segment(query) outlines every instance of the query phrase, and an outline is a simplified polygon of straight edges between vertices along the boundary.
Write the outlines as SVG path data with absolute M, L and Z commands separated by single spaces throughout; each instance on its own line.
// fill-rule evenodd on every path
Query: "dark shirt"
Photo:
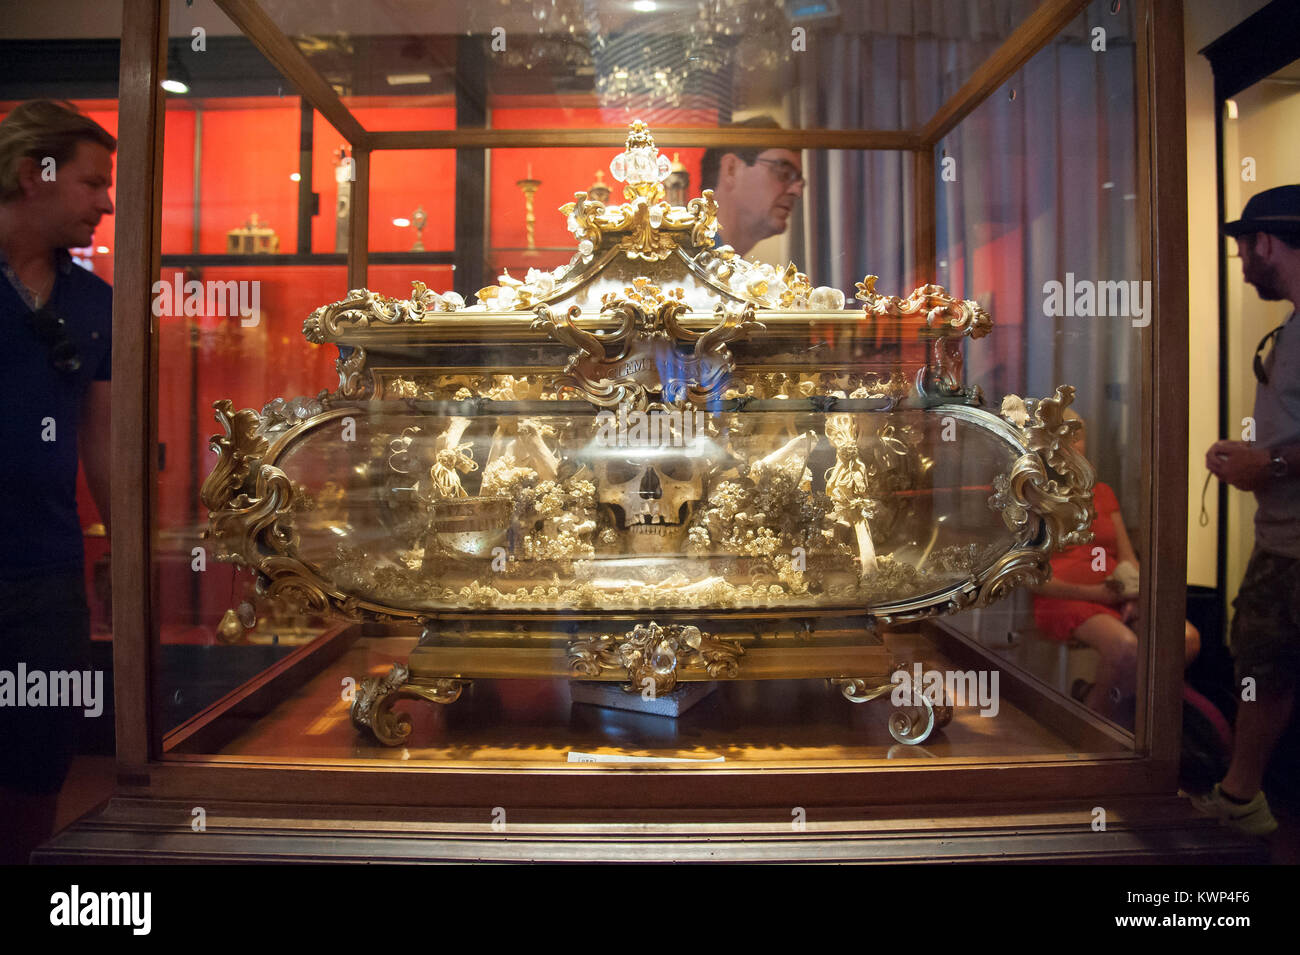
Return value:
M 50 307 L 65 320 L 65 331 L 78 349 L 82 361 L 79 371 L 64 374 L 53 367 L 48 346 L 38 337 L 30 319 L 33 309 L 30 297 L 0 254 L 0 319 L 5 330 L 9 376 L 0 415 L 0 446 L 4 459 L 4 495 L 0 510 L 0 580 L 19 580 L 63 572 L 80 572 L 83 564 L 82 530 L 76 507 L 78 432 L 83 402 L 92 380 L 107 381 L 111 374 L 112 287 L 73 262 L 66 251 L 59 250 Z

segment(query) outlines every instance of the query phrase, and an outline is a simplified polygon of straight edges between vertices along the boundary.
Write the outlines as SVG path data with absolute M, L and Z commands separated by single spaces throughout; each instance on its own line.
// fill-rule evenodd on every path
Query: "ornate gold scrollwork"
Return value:
M 242 488 L 248 477 L 252 462 L 258 461 L 267 450 L 268 442 L 259 432 L 261 417 L 253 409 L 245 409 L 235 412 L 231 400 L 223 399 L 214 403 L 215 417 L 224 430 L 224 435 L 214 435 L 209 442 L 209 448 L 218 454 L 218 460 L 202 485 L 200 496 L 203 504 L 213 511 L 223 509 L 238 489 Z
M 568 217 L 569 230 L 580 243 L 589 243 L 591 248 L 598 247 L 606 236 L 621 235 L 615 247 L 629 258 L 651 262 L 662 261 L 681 246 L 710 247 L 717 229 L 716 216 L 717 206 L 710 189 L 684 207 L 671 206 L 665 199 L 665 191 L 659 177 L 668 167 L 661 167 L 657 148 L 647 126 L 638 120 L 631 123 L 624 153 L 616 161 L 615 177 L 625 181 L 624 193 L 627 203 L 607 206 L 582 192 L 574 193 L 574 201 L 561 206 L 560 212 Z
M 213 436 L 209 446 L 218 453 L 218 460 L 201 489 L 201 500 L 209 511 L 209 524 L 202 537 L 216 543 L 217 557 L 253 568 L 259 574 L 258 591 L 265 596 L 282 598 L 310 613 L 323 613 L 329 608 L 329 597 L 310 571 L 295 555 L 297 539 L 288 518 L 295 504 L 295 487 L 281 469 L 260 463 L 269 446 L 261 430 L 265 420 L 250 408 L 234 412 L 230 400 L 214 402 L 215 417 L 226 433 Z
M 336 340 L 345 326 L 353 328 L 366 328 L 373 321 L 392 325 L 421 322 L 431 313 L 456 311 L 464 307 L 464 300 L 456 292 L 435 293 L 422 282 L 412 282 L 412 293 L 409 299 L 401 300 L 364 289 L 350 290 L 346 299 L 316 309 L 304 323 L 303 332 L 308 341 L 319 344 Z
M 996 476 L 990 506 L 1001 511 L 1005 523 L 1016 535 L 1022 545 L 999 559 L 982 582 L 975 606 L 983 607 L 1005 595 L 1010 589 L 1024 584 L 1037 585 L 1050 577 L 1050 554 L 1068 547 L 1088 543 L 1092 538 L 1091 525 L 1095 515 L 1091 496 L 1096 475 L 1088 461 L 1073 448 L 1073 438 L 1079 422 L 1065 419 L 1064 412 L 1075 396 L 1073 386 L 1058 386 L 1053 397 L 1030 403 L 1014 395 L 1003 400 L 1002 415 L 1019 433 L 1022 443 L 1030 450 L 1015 461 L 1009 474 Z
M 276 398 L 263 407 L 260 416 L 261 420 L 258 429 L 262 435 L 270 435 L 288 430 L 308 419 L 325 412 L 328 408 L 331 394 L 323 389 L 315 398 L 304 396 L 287 401 L 282 398 Z
M 676 289 L 666 297 L 644 279 L 638 279 L 626 298 L 611 293 L 603 298 L 601 315 L 620 321 L 613 332 L 587 331 L 574 324 L 582 309 L 573 305 L 563 317 L 544 305 L 537 307 L 533 327 L 545 331 L 554 340 L 575 349 L 556 384 L 576 389 L 597 406 L 645 408 L 654 393 L 664 403 L 702 405 L 721 396 L 736 365 L 727 345 L 765 327 L 754 319 L 754 305 L 726 307 L 720 304 L 715 311 L 718 323 L 704 332 L 694 332 L 682 326 L 677 320 L 689 310 Z M 678 353 L 678 346 L 695 346 L 689 358 Z
M 886 682 L 882 684 L 877 681 L 868 680 L 864 678 L 830 678 L 829 683 L 840 690 L 845 699 L 855 703 L 861 703 L 871 701 L 893 690 L 894 684 Z
M 924 316 L 926 326 L 938 333 L 930 343 L 930 362 L 936 373 L 934 377 L 938 392 L 949 395 L 965 395 L 978 404 L 983 399 L 976 388 L 966 393 L 961 389 L 962 365 L 960 342 L 962 337 L 981 338 L 992 330 L 992 321 L 987 311 L 975 301 L 954 299 L 942 286 L 928 284 L 913 291 L 906 299 L 878 294 L 874 289 L 878 276 L 868 274 L 863 281 L 856 284 L 858 300 L 864 302 L 864 315 L 879 318 L 900 318 Z
M 419 699 L 435 703 L 450 704 L 458 699 L 469 681 L 450 678 L 443 678 L 411 683 L 409 667 L 398 662 L 382 677 L 369 676 L 358 684 L 350 711 L 351 723 L 359 730 L 369 730 L 379 742 L 389 746 L 399 746 L 410 736 L 411 724 L 407 714 L 392 712 L 392 705 L 400 698 Z
M 339 376 L 338 397 L 355 400 L 364 400 L 370 398 L 375 391 L 374 372 L 367 368 L 367 352 L 362 346 L 353 346 L 350 355 L 336 359 L 335 366 Z
M 954 716 L 954 707 L 947 701 L 937 702 L 921 694 L 916 694 L 915 699 L 899 706 L 891 695 L 898 686 L 891 674 L 891 678 L 883 683 L 876 682 L 861 678 L 831 678 L 828 683 L 840 689 L 843 696 L 852 703 L 864 703 L 889 694 L 895 705 L 888 716 L 887 729 L 896 741 L 908 745 L 914 745 L 924 741 L 936 729 L 940 729 L 949 724 Z M 909 667 L 905 664 L 896 664 L 892 670 L 906 672 Z
M 864 315 L 897 318 L 924 315 L 927 327 L 937 329 L 950 330 L 958 335 L 978 339 L 988 334 L 992 328 L 992 321 L 986 310 L 975 301 L 954 299 L 942 286 L 928 284 L 915 290 L 905 299 L 877 294 L 874 287 L 879 276 L 867 275 L 863 282 L 856 283 L 857 293 L 855 297 L 864 303 Z
M 576 677 L 596 678 L 606 671 L 624 669 L 630 681 L 622 687 L 626 692 L 643 692 L 649 682 L 656 696 L 671 692 L 676 686 L 679 671 L 688 668 L 704 669 L 712 679 L 735 678 L 739 671 L 739 658 L 745 652 L 739 642 L 719 640 L 690 625 L 660 625 L 653 621 L 645 625 L 640 625 L 621 637 L 608 634 L 593 638 L 572 640 L 569 647 L 570 671 Z

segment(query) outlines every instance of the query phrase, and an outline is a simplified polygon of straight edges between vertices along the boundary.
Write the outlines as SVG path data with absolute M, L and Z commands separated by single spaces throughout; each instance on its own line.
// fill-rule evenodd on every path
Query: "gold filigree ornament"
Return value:
M 717 207 L 711 190 L 705 190 L 701 197 L 691 200 L 686 207 L 672 206 L 667 200 L 663 182 L 671 173 L 671 163 L 658 150 L 646 124 L 638 119 L 630 125 L 625 150 L 611 161 L 610 168 L 614 179 L 624 184 L 624 204 L 607 206 L 583 192 L 575 193 L 573 202 L 567 203 L 559 209 L 567 218 L 569 230 L 579 242 L 579 251 L 588 256 L 601 246 L 607 236 L 617 236 L 616 249 L 629 258 L 655 262 L 665 259 L 677 248 L 687 245 L 697 247 L 710 245 L 717 230 L 716 215 Z
M 369 370 L 366 365 L 367 355 L 365 348 L 360 346 L 354 346 L 349 354 L 336 359 L 335 366 L 339 377 L 338 396 L 352 400 L 366 400 L 376 391 L 373 371 Z
M 391 325 L 423 322 L 425 317 L 437 312 L 454 312 L 464 308 L 464 301 L 456 292 L 435 293 L 422 282 L 414 280 L 410 299 L 401 300 L 364 289 L 351 290 L 345 299 L 316 309 L 304 323 L 303 334 L 313 344 L 322 344 L 337 340 L 344 328 L 367 328 L 374 322 Z
M 961 388 L 962 373 L 961 342 L 962 337 L 982 338 L 992 330 L 992 321 L 987 311 L 975 301 L 954 299 L 942 286 L 928 284 L 915 290 L 905 299 L 877 294 L 874 287 L 879 276 L 867 275 L 863 281 L 856 284 L 856 298 L 864 303 L 864 317 L 882 319 L 903 319 L 923 316 L 927 329 L 931 330 L 930 372 L 925 379 L 926 388 L 947 396 L 978 396 L 978 388 L 966 391 Z
M 887 725 L 888 730 L 895 740 L 906 745 L 915 745 L 925 740 L 933 730 L 949 725 L 954 715 L 953 705 L 937 704 L 923 695 L 918 698 L 918 705 L 908 705 L 897 707 L 891 712 Z M 891 681 L 880 682 L 862 678 L 831 678 L 829 683 L 840 690 L 844 698 L 854 703 L 865 703 L 892 693 L 899 685 Z M 907 671 L 906 665 L 898 665 L 893 669 Z
M 392 706 L 401 698 L 418 699 L 441 704 L 450 704 L 456 701 L 470 681 L 447 678 L 420 679 L 412 680 L 410 669 L 404 664 L 399 663 L 392 666 L 388 673 L 381 677 L 371 676 L 364 679 L 357 685 L 350 712 L 351 721 L 356 730 L 370 730 L 379 742 L 389 746 L 401 745 L 411 734 L 411 721 L 405 713 L 393 713 Z
M 1058 386 L 1053 397 L 1030 403 L 1014 395 L 1004 399 L 1001 417 L 1017 430 L 1021 443 L 1029 450 L 1017 459 L 1008 474 L 996 476 L 990 506 L 1001 512 L 1006 526 L 1016 534 L 1019 546 L 999 559 L 982 583 L 976 606 L 984 606 L 1000 598 L 1017 585 L 1038 585 L 1050 578 L 1050 555 L 1066 548 L 1087 543 L 1092 540 L 1094 470 L 1089 462 L 1072 447 L 1078 422 L 1064 418 L 1064 410 L 1073 402 L 1074 390 L 1072 386 Z
M 250 568 L 257 574 L 257 593 L 265 598 L 281 600 L 289 607 L 306 614 L 322 614 L 332 610 L 351 618 L 388 621 L 413 615 L 341 592 L 325 582 L 315 568 L 298 557 L 299 541 L 294 526 L 294 512 L 312 507 L 312 502 L 274 461 L 281 450 L 311 430 L 346 416 L 350 409 L 329 409 L 301 422 L 269 443 L 267 435 L 273 420 L 250 409 L 233 410 L 231 401 L 224 399 L 214 403 L 215 416 L 225 433 L 213 436 L 208 445 L 219 457 L 200 490 L 201 501 L 208 510 L 208 524 L 202 538 L 214 543 L 216 559 Z
M 258 592 L 264 596 L 282 598 L 310 613 L 324 613 L 330 604 L 319 580 L 296 557 L 297 540 L 290 517 L 298 496 L 292 482 L 281 469 L 259 463 L 269 446 L 260 429 L 263 420 L 249 408 L 234 413 L 229 399 L 214 403 L 215 416 L 226 432 L 211 439 L 210 448 L 218 453 L 218 461 L 201 488 L 201 500 L 209 510 L 209 526 L 202 536 L 216 544 L 218 558 L 252 567 L 259 575 Z
M 672 692 L 683 670 L 703 671 L 712 679 L 735 678 L 739 671 L 739 659 L 745 651 L 738 642 L 716 639 L 692 625 L 660 625 L 652 621 L 621 636 L 605 634 L 595 638 L 573 640 L 568 648 L 570 672 L 576 677 L 598 678 L 610 671 L 625 670 L 629 681 L 622 688 L 628 693 L 640 693 L 650 689 L 656 697 Z
M 727 343 L 745 338 L 765 327 L 754 319 L 753 305 L 716 306 L 717 324 L 702 332 L 691 331 L 678 321 L 689 311 L 678 289 L 666 295 L 640 278 L 628 298 L 609 293 L 602 301 L 601 317 L 618 322 L 614 331 L 587 330 L 576 324 L 583 311 L 575 304 L 562 317 L 546 305 L 539 306 L 532 327 L 546 332 L 554 340 L 575 349 L 556 385 L 576 390 L 594 404 L 606 408 L 623 405 L 633 409 L 644 409 L 654 399 L 673 406 L 689 404 L 701 406 L 722 396 L 735 366 Z M 689 355 L 680 349 L 693 346 Z

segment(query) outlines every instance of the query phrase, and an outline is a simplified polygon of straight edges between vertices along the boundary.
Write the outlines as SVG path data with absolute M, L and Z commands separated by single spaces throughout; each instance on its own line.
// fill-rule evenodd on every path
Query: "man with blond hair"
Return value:
M 84 462 L 88 483 L 106 527 L 109 523 L 109 396 L 112 288 L 73 262 L 67 249 L 89 247 L 100 218 L 113 212 L 110 194 L 115 137 L 68 104 L 35 100 L 18 106 L 0 124 L 0 312 L 9 374 L 0 426 L 0 444 L 8 462 L 0 523 L 0 863 L 25 863 L 32 849 L 52 834 L 55 804 L 75 750 L 77 727 L 86 710 L 51 698 L 47 686 L 55 675 L 89 671 L 89 615 L 85 598 L 82 535 L 76 502 L 77 465 Z

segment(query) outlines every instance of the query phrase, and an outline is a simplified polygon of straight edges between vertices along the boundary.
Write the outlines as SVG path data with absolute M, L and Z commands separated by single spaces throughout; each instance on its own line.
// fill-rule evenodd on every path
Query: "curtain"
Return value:
M 942 140 L 936 150 L 937 274 L 930 279 L 989 308 L 995 326 L 990 336 L 966 345 L 966 381 L 980 386 L 994 409 L 1006 393 L 1038 398 L 1050 396 L 1059 383 L 1076 387 L 1075 408 L 1088 423 L 1088 457 L 1119 496 L 1129 528 L 1136 528 L 1140 513 L 1140 333 L 1131 316 L 1060 317 L 1043 314 L 1046 282 L 1141 280 L 1136 189 L 1136 66 L 1130 3 L 1112 15 L 1109 0 L 1094 3 Z M 799 128 L 918 129 L 958 89 L 1035 5 L 1028 3 L 880 3 L 844 4 L 844 19 L 835 35 L 820 37 L 818 59 L 806 61 L 789 99 L 792 122 Z M 816 283 L 841 287 L 852 301 L 853 285 L 869 272 L 880 275 L 879 290 L 906 296 L 912 267 L 912 160 L 907 152 L 809 151 L 802 230 L 792 230 L 792 253 Z M 1094 50 L 1096 27 L 1105 29 L 1105 51 Z M 944 159 L 952 159 L 953 182 L 943 179 Z

